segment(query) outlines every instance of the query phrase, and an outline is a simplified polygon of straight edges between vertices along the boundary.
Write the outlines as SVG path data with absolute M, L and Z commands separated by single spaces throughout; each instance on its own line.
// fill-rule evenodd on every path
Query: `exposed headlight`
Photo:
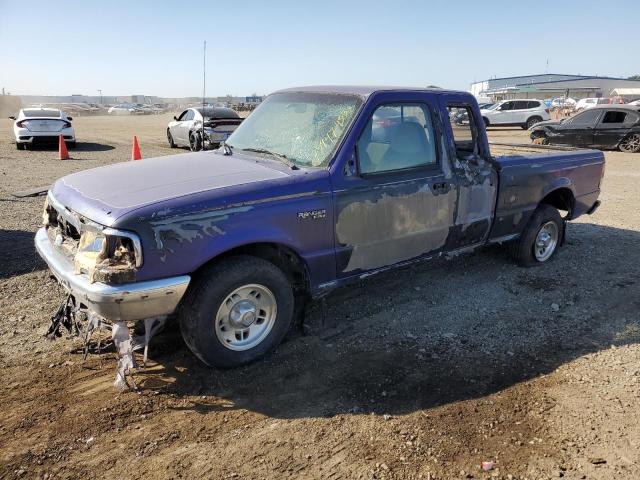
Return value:
M 125 283 L 135 281 L 136 268 L 142 265 L 142 255 L 139 238 L 131 232 L 125 232 L 109 228 L 99 229 L 88 228 L 82 230 L 76 253 L 74 257 L 74 266 L 77 274 L 86 273 L 92 282 L 117 283 Z

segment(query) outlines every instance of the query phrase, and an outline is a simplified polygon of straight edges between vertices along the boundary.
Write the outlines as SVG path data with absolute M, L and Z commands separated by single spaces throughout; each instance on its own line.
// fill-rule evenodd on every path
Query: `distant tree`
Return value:
M 630 80 L 640 80 L 640 74 L 635 74 L 637 75 L 633 75 L 627 78 Z

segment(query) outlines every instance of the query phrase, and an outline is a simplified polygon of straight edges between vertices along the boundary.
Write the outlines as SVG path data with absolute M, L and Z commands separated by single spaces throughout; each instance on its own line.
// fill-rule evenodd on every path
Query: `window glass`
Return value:
M 194 112 L 192 110 L 188 110 L 183 120 L 186 121 L 188 121 L 193 120 L 194 116 Z
M 437 164 L 434 130 L 431 115 L 427 106 L 420 104 L 391 104 L 378 107 L 369 120 L 359 138 L 357 144 L 358 157 L 361 173 L 369 173 L 390 171 Z
M 602 120 L 602 124 L 615 124 L 624 123 L 627 113 L 620 111 L 607 111 L 604 116 Z
M 625 121 L 624 120 L 625 125 L 632 125 L 637 122 L 638 122 L 639 118 L 638 115 L 632 112 L 628 112 Z
M 514 102 L 504 102 L 499 108 L 499 110 L 503 111 L 508 110 L 512 110 Z
M 33 109 L 31 110 L 25 109 L 23 111 L 24 117 L 40 117 L 55 118 L 60 117 L 60 110 Z
M 477 151 L 476 145 L 477 139 L 477 128 L 470 106 L 447 106 L 455 144 L 457 157 L 462 160 L 466 160 L 468 156 Z
M 585 125 L 594 125 L 599 117 L 601 112 L 597 109 L 591 109 L 577 115 L 570 120 L 569 123 L 574 126 Z
M 183 112 L 182 113 L 178 118 L 178 121 L 182 121 L 186 120 L 185 116 L 186 117 L 189 111 L 187 110 Z
M 536 101 L 530 101 L 528 102 L 527 103 L 527 108 L 536 108 L 540 107 L 540 102 Z
M 284 92 L 268 96 L 237 128 L 226 143 L 239 150 L 260 150 L 263 154 L 274 158 L 286 156 L 287 161 L 300 166 L 324 167 L 328 165 L 361 105 L 362 99 L 358 96 L 330 93 L 296 92 Z
M 520 110 L 528 108 L 528 102 L 526 101 L 516 101 L 515 100 L 513 109 L 516 110 Z

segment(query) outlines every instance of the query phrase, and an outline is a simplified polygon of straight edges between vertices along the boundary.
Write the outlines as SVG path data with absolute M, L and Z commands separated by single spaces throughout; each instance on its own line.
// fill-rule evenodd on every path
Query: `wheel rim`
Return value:
M 264 340 L 272 329 L 277 315 L 277 305 L 275 296 L 267 287 L 257 284 L 249 284 L 237 288 L 227 296 L 221 304 L 216 314 L 214 327 L 217 338 L 226 348 L 236 351 L 248 350 L 257 346 Z
M 530 128 L 536 124 L 539 123 L 538 120 L 534 119 L 530 119 L 527 124 L 527 127 Z
M 535 257 L 539 262 L 543 262 L 549 259 L 555 251 L 558 242 L 559 234 L 559 229 L 556 223 L 552 221 L 543 224 L 537 234 L 533 248 Z
M 628 152 L 635 152 L 640 150 L 640 135 L 635 134 L 628 137 L 622 141 L 620 145 L 622 150 Z
M 190 138 L 190 149 L 193 151 L 197 151 L 199 150 L 198 145 L 198 141 L 196 136 L 195 135 L 191 135 Z

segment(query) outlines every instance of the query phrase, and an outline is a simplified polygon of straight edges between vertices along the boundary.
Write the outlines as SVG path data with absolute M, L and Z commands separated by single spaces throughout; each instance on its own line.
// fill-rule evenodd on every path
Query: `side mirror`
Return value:
M 173 118 L 175 121 L 179 121 L 178 120 L 177 116 L 173 116 Z
M 16 117 L 14 116 L 9 116 L 8 118 L 12 120 L 16 120 Z
M 68 116 L 67 119 L 68 121 L 72 121 L 74 119 L 72 117 Z

